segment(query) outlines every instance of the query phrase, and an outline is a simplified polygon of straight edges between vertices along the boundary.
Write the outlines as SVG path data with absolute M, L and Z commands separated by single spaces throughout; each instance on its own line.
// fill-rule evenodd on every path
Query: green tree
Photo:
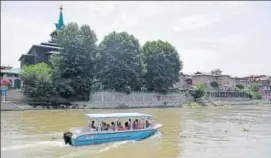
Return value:
M 251 91 L 256 92 L 258 92 L 260 89 L 260 84 L 256 83 L 253 83 L 251 86 Z
M 232 89 L 236 92 L 241 92 L 243 90 L 238 89 L 240 88 L 235 87 Z
M 262 94 L 260 90 L 261 87 L 260 84 L 256 83 L 254 83 L 250 86 L 252 87 L 246 88 L 249 89 L 250 93 L 250 98 L 253 99 L 260 99 L 258 100 L 262 99 Z
M 263 97 L 261 92 L 259 91 L 255 92 L 254 93 L 254 98 L 258 100 L 261 100 Z
M 88 26 L 84 25 L 79 28 L 76 23 L 70 23 L 58 32 L 58 37 L 57 41 L 59 45 L 63 48 L 58 55 L 52 58 L 53 76 L 53 80 L 57 91 L 60 96 L 69 99 L 73 98 L 77 100 L 88 100 L 91 88 L 92 82 L 95 76 L 95 64 L 97 52 L 97 48 L 96 44 L 97 40 L 96 36 L 93 30 Z
M 98 78 L 100 82 L 101 82 L 105 89 L 115 90 L 121 92 L 128 92 L 132 90 L 140 90 L 142 82 L 142 73 L 143 65 L 140 56 L 140 45 L 138 40 L 132 35 L 131 35 L 126 32 L 122 32 L 118 33 L 117 32 L 113 32 L 108 35 L 104 37 L 103 41 L 99 45 L 99 62 L 98 66 L 99 68 Z
M 50 100 L 54 92 L 51 75 L 51 69 L 47 64 L 43 63 L 38 63 L 40 64 L 31 65 L 23 67 L 23 71 L 20 73 L 20 77 L 24 82 L 23 92 L 25 96 L 35 101 L 42 103 L 48 103 Z
M 236 86 L 239 90 L 243 90 L 245 88 L 244 85 L 240 84 L 237 84 Z
M 250 89 L 252 88 L 244 87 L 245 88 L 241 90 L 238 92 L 243 92 L 248 95 L 249 98 L 252 99 L 253 99 L 254 94 L 252 90 Z
M 215 81 L 213 81 L 210 83 L 213 88 L 218 88 L 219 86 L 219 84 Z
M 188 91 L 190 95 L 194 98 L 194 102 L 195 101 L 199 98 L 203 97 L 206 93 L 206 87 L 204 83 L 200 83 L 200 82 L 195 85 L 197 86 L 195 86 L 191 89 Z
M 146 42 L 144 46 L 142 47 L 141 51 L 143 59 L 145 71 L 145 76 L 144 74 L 145 82 L 145 87 L 146 87 L 148 91 L 152 91 L 166 93 L 173 84 L 179 81 L 179 78 L 180 72 L 182 68 L 182 63 L 180 60 L 179 55 L 176 49 L 170 43 L 159 40 L 158 41 Z

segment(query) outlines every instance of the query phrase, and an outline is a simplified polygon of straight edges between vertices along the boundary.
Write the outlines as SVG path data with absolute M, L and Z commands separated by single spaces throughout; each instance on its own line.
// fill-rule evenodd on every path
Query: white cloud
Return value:
M 246 3 L 243 1 L 229 1 L 225 3 L 231 7 L 238 7 Z
M 32 44 L 37 44 L 48 39 L 49 37 L 49 32 L 52 31 L 51 27 L 47 24 L 49 23 L 44 23 L 44 21 L 33 20 L 26 18 L 15 17 L 3 12 L 1 12 L 1 65 L 9 65 L 18 67 L 19 65 L 18 60 L 21 55 L 22 54 L 27 52 L 30 48 Z M 48 32 L 47 34 L 45 33 Z
M 189 29 L 199 28 L 204 27 L 210 25 L 211 25 L 219 20 L 217 17 L 209 17 L 202 15 L 193 15 L 188 17 L 180 18 L 180 19 L 172 28 L 174 32 L 183 31 Z
M 57 22 L 59 5 L 62 4 L 64 8 L 64 19 L 65 23 L 72 22 L 77 22 L 79 25 L 84 24 L 90 25 L 97 35 L 99 40 L 103 40 L 103 36 L 113 31 L 125 31 L 136 36 L 142 45 L 146 40 L 167 40 L 177 48 L 184 63 L 184 73 L 192 73 L 196 71 L 208 71 L 214 68 L 220 68 L 223 72 L 238 76 L 250 73 L 266 73 L 271 75 L 270 67 L 271 67 L 270 57 L 271 25 L 271 3 L 263 2 L 195 2 L 157 2 L 159 1 L 143 2 L 82 2 L 10 2 L 1 2 L 1 65 L 19 66 L 18 58 L 22 54 L 27 52 L 32 44 L 36 44 L 49 39 L 49 35 L 54 28 L 53 23 Z
M 133 2 L 127 2 L 124 4 L 130 4 L 133 9 L 134 10 L 128 11 L 121 11 L 115 18 L 114 16 L 112 28 L 118 30 L 128 30 L 132 27 L 135 27 L 139 25 L 143 21 L 146 19 L 151 18 L 154 16 L 156 16 L 161 13 L 162 13 L 163 9 L 163 7 L 161 4 L 151 1 L 153 2 L 141 2 L 144 4 Z
M 184 61 L 184 66 L 183 71 L 191 74 L 197 71 L 208 71 L 212 69 L 217 68 L 216 63 L 220 58 L 219 53 L 214 50 L 208 49 L 210 50 L 204 49 L 182 49 L 180 48 L 178 49 L 181 55 L 182 60 Z M 204 67 L 202 66 L 200 65 L 204 65 Z
M 112 25 L 113 30 L 119 30 L 121 31 L 129 29 L 130 27 L 134 27 L 140 24 L 140 19 L 137 17 L 128 17 L 130 16 L 126 13 L 123 12 L 121 13 L 115 17 L 115 18 Z
M 247 40 L 246 37 L 240 34 L 233 34 L 235 35 L 230 35 L 225 37 L 221 39 L 220 44 L 225 45 L 231 47 L 238 45 L 239 46 L 244 46 L 246 43 L 247 45 L 246 40 Z
M 163 12 L 164 10 L 163 5 L 163 1 L 162 3 L 157 1 L 152 1 L 148 2 L 144 2 L 144 4 L 139 6 L 139 8 L 137 14 L 137 15 L 141 17 L 148 18 L 154 16 Z
M 86 2 L 88 3 L 81 1 L 66 1 L 64 2 L 60 2 L 64 7 L 69 9 L 70 10 L 79 10 L 79 9 L 83 10 L 87 12 L 88 13 L 84 15 L 86 16 L 89 15 L 89 14 L 94 16 L 98 16 L 99 15 L 108 13 L 114 10 L 114 9 L 119 3 L 120 2 L 113 1 L 109 1 L 105 3 L 100 1 L 96 1 Z

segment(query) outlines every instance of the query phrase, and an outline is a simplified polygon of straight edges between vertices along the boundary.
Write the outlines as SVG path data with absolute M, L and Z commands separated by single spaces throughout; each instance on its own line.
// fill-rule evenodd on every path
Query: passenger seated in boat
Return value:
M 124 130 L 129 130 L 130 128 L 129 127 L 129 123 L 127 122 L 125 122 L 125 125 Z
M 133 125 L 133 129 L 143 129 L 145 127 L 137 120 L 139 119 L 136 119 Z
M 133 121 L 132 128 L 133 130 L 137 129 L 136 121 Z
M 107 132 L 110 128 L 110 124 L 107 124 L 105 129 Z
M 145 123 L 147 129 L 148 128 L 150 127 L 150 124 L 148 120 L 146 120 L 146 125 Z
M 114 122 L 111 122 L 110 130 L 115 131 L 116 127 Z
M 143 126 L 139 123 L 138 119 L 136 119 L 133 124 L 133 128 L 134 130 L 137 129 L 143 129 Z
M 137 129 L 143 129 L 144 127 L 144 125 L 142 123 L 138 122 L 138 119 L 137 121 Z
M 121 122 L 117 122 L 117 127 L 119 131 L 124 130 L 123 126 L 122 126 Z
M 102 122 L 101 129 L 101 131 L 105 131 L 106 129 L 106 122 Z

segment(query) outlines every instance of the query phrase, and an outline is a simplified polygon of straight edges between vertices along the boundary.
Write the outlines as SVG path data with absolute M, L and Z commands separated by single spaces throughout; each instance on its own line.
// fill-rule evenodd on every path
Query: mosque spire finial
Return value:
M 61 30 L 64 25 L 63 15 L 62 14 L 63 7 L 61 4 L 59 10 L 60 8 L 60 11 L 58 23 L 54 24 L 56 25 L 56 30 Z

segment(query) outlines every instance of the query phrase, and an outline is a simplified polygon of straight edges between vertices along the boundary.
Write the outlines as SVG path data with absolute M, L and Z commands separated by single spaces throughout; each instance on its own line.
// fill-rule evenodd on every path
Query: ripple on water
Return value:
M 253 157 L 261 155 L 266 158 L 270 156 L 270 150 L 266 149 L 271 145 L 270 139 L 271 141 L 271 125 L 270 121 L 267 122 L 271 115 L 270 106 L 268 110 L 261 110 L 260 107 L 247 109 L 245 106 L 244 109 L 239 109 L 242 107 L 235 108 L 226 109 L 219 109 L 220 112 L 212 113 L 204 111 L 197 112 L 197 115 L 201 115 L 205 116 L 204 119 L 191 119 L 191 115 L 191 113 L 185 118 L 190 118 L 190 119 L 186 120 L 184 129 L 181 133 L 181 139 L 183 139 L 182 143 L 185 148 L 182 157 L 187 157 L 191 158 L 196 157 L 202 157 L 202 155 L 209 158 L 222 157 L 243 157 L 241 156 L 249 157 Z

